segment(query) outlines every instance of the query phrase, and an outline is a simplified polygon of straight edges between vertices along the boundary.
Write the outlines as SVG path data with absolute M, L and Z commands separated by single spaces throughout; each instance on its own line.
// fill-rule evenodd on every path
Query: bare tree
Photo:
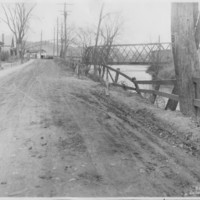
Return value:
M 79 45 L 81 52 L 80 51 L 81 55 L 81 56 L 83 59 L 86 58 L 85 55 L 87 48 L 91 46 L 93 41 L 94 35 L 92 30 L 88 28 L 84 29 L 83 28 L 79 28 L 77 32 L 76 43 L 78 47 Z
M 97 65 L 96 67 L 97 61 L 97 48 L 100 32 L 101 24 L 104 17 L 103 15 L 104 5 L 105 4 L 102 4 L 100 13 L 98 23 L 96 36 L 95 41 L 95 45 L 93 53 L 93 57 L 94 69 L 94 74 L 96 77 L 97 73 Z
M 117 13 L 116 15 L 109 13 L 111 14 L 108 14 L 107 18 L 103 24 L 102 23 L 102 27 L 100 31 L 101 41 L 103 47 L 101 52 L 102 52 L 101 59 L 104 59 L 100 62 L 104 62 L 106 64 L 108 61 L 111 50 L 111 48 L 113 44 L 117 39 L 120 34 L 120 31 L 122 26 L 122 22 L 120 17 Z
M 90 64 L 89 66 L 89 62 L 88 58 L 89 60 L 87 53 L 87 49 L 91 46 L 93 41 L 94 41 L 95 34 L 93 33 L 92 29 L 88 28 L 82 29 L 84 28 L 79 28 L 77 32 L 76 43 L 80 50 L 80 53 L 82 58 L 82 62 L 84 66 L 84 72 L 86 76 L 89 73 L 91 66 Z
M 115 13 L 106 13 L 103 15 L 104 8 L 104 4 L 103 4 L 100 12 L 97 30 L 93 55 L 94 71 L 94 75 L 97 75 L 97 70 L 98 72 L 97 66 L 98 64 L 103 63 L 107 63 L 108 58 L 110 53 L 111 47 L 116 38 L 120 35 L 119 34 L 121 28 L 122 22 L 119 14 Z M 96 47 L 100 44 L 101 45 L 103 45 L 103 48 L 100 49 Z
M 17 51 L 17 55 L 20 56 L 21 60 L 23 59 L 23 50 L 25 42 L 24 44 L 23 42 L 24 38 L 27 34 L 28 28 L 29 30 L 29 25 L 31 17 L 31 14 L 35 6 L 35 4 L 21 3 L 15 3 L 14 5 L 10 4 L 2 4 L 3 14 L 4 14 L 4 18 L 2 18 L 2 21 L 6 23 L 8 26 L 11 32 L 14 34 L 16 42 Z
M 70 46 L 76 43 L 76 32 L 74 27 L 72 26 L 68 26 L 67 31 L 66 29 L 67 38 L 65 38 L 65 31 L 63 29 L 63 23 L 61 23 L 61 30 L 60 34 L 61 42 L 61 48 L 60 57 L 65 58 L 66 58 L 67 55 L 71 53 L 67 51 L 69 47 Z
M 66 55 L 65 56 L 71 55 L 70 54 L 70 52 L 68 52 L 68 48 L 71 46 L 76 44 L 76 33 L 75 28 L 71 25 L 69 25 L 67 29 L 67 34 L 66 43 L 65 41 L 66 46 L 64 47 L 66 47 L 65 52 Z

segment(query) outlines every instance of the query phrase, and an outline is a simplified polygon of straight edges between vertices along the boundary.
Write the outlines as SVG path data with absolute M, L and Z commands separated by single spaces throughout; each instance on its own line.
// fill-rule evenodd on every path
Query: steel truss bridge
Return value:
M 109 65 L 136 65 L 138 64 L 143 65 L 155 63 L 162 63 L 160 64 L 172 62 L 173 57 L 172 59 L 171 43 L 147 43 L 143 44 L 124 44 L 108 46 L 97 46 L 95 51 L 95 46 L 88 47 L 85 52 L 85 58 L 84 62 L 88 64 L 100 64 L 105 63 Z

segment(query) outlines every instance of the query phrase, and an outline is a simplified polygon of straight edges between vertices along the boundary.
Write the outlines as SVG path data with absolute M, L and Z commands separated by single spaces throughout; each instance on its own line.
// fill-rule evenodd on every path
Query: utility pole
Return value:
M 171 12 L 171 26 L 172 48 L 177 84 L 179 97 L 180 107 L 180 111 L 184 114 L 190 116 L 195 116 L 197 111 L 193 104 L 193 100 L 195 97 L 195 89 L 192 78 L 195 76 L 200 78 L 200 74 L 199 61 L 197 51 L 198 43 L 197 45 L 198 40 L 195 40 L 195 35 L 198 33 L 196 29 L 199 22 L 197 14 L 198 8 L 198 3 L 183 3 L 177 2 L 179 3 L 172 3 Z M 200 91 L 196 91 L 198 93 L 196 95 L 200 95 Z
M 68 44 L 69 46 L 68 42 L 67 27 L 67 18 L 69 15 L 69 11 L 67 11 L 67 5 L 71 5 L 73 4 L 69 4 L 65 2 L 65 3 L 61 5 L 64 5 L 64 10 L 62 11 L 64 18 L 64 32 L 63 36 L 64 35 L 63 39 L 64 43 L 65 44 L 61 46 L 63 46 L 63 57 L 66 58 L 67 50 Z
M 41 57 L 42 45 L 42 32 L 41 30 L 41 35 L 40 48 L 40 59 Z
M 57 17 L 57 56 L 58 58 L 59 52 L 58 46 L 59 36 L 59 22 Z
M 55 55 L 55 26 L 54 28 L 54 35 L 53 48 L 53 58 Z
M 64 31 L 62 32 L 65 32 L 59 35 L 62 35 L 61 45 L 62 49 L 61 50 L 63 59 L 64 57 L 65 59 L 67 52 L 67 48 L 69 44 L 68 43 L 67 27 L 67 18 L 69 15 L 69 11 L 67 11 L 67 5 L 71 5 L 73 4 L 69 4 L 65 2 L 64 4 L 62 2 L 61 5 L 64 5 L 64 8 L 61 12 L 62 12 L 62 14 L 64 17 Z M 57 30 L 59 25 L 58 24 L 58 18 L 57 21 Z M 58 37 L 58 32 L 57 34 L 57 39 Z M 63 28 L 63 25 L 60 26 Z M 63 43 L 65 44 L 62 44 Z M 58 53 L 58 50 L 57 51 Z
M 66 58 L 67 44 L 67 14 L 66 7 L 66 3 L 65 1 L 64 8 L 64 60 Z
M 60 26 L 61 24 L 61 28 L 60 37 L 61 43 L 60 56 L 61 57 L 63 58 L 63 25 L 61 22 Z

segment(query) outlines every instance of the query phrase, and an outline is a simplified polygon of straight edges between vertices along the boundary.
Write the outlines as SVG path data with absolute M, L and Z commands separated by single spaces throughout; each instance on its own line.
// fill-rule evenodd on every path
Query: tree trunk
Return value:
M 102 4 L 102 5 L 99 18 L 97 30 L 97 34 L 95 40 L 95 46 L 93 54 L 93 58 L 92 61 L 93 59 L 94 69 L 94 75 L 97 76 L 97 63 L 98 65 L 97 61 L 98 57 L 99 59 L 98 53 L 100 52 L 97 52 L 98 40 L 99 40 L 100 28 L 101 25 L 103 12 L 104 4 Z
M 18 58 L 20 55 L 20 50 L 19 43 L 17 43 L 16 46 L 16 54 Z
M 198 8 L 198 3 L 172 3 L 171 21 L 172 41 L 172 48 L 174 60 L 175 71 L 177 82 L 178 92 L 180 99 L 180 111 L 184 114 L 190 116 L 195 115 L 195 108 L 193 105 L 193 100 L 195 96 L 195 90 L 192 79 L 193 75 L 200 77 L 199 59 L 198 59 L 196 43 L 195 42 L 195 27 L 196 21 L 194 21 L 194 16 L 196 5 Z

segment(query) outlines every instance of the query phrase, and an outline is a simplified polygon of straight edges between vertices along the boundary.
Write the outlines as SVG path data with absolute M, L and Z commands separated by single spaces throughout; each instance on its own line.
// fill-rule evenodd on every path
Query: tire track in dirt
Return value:
M 84 147 L 85 151 L 87 152 L 87 156 L 89 156 L 90 164 L 91 165 L 95 168 L 97 172 L 88 172 L 90 171 L 77 174 L 77 181 L 78 179 L 94 181 L 100 182 L 103 181 L 104 184 L 108 184 L 106 191 L 112 188 L 112 192 L 114 189 L 115 193 L 118 193 L 117 189 L 113 188 L 112 183 L 111 185 L 110 180 L 106 180 L 106 176 L 105 178 L 104 176 L 102 181 L 101 179 L 101 175 L 105 173 L 101 171 L 103 170 L 102 165 L 99 161 L 97 161 L 94 154 L 95 148 L 93 145 L 89 144 L 89 140 L 87 140 L 87 135 L 88 129 L 85 129 L 85 127 L 81 125 L 80 119 L 78 119 L 77 115 L 76 110 L 67 104 L 69 103 L 69 99 L 67 93 L 65 93 L 64 85 L 63 85 L 62 80 L 60 84 L 58 80 L 57 83 L 53 83 L 54 85 L 54 94 L 52 94 L 52 99 L 54 95 L 55 96 L 59 97 L 59 103 L 64 106 L 63 107 L 63 108 L 67 114 L 67 119 L 66 119 L 66 115 L 64 119 L 68 120 L 70 119 L 71 123 L 72 126 L 67 129 L 72 128 L 76 130 L 76 134 L 70 138 L 75 138 L 72 140 L 72 144 L 70 144 L 71 148 L 73 148 L 73 145 L 76 145 L 77 138 L 80 141 L 78 142 L 80 146 L 75 146 L 77 152 L 79 149 Z M 58 121 L 59 125 L 63 126 L 62 121 Z M 97 193 L 100 191 L 95 191 L 95 187 L 93 193 Z M 67 144 L 68 144 L 69 147 L 69 141 Z
M 101 152 L 98 152 L 97 148 L 98 144 L 97 145 L 99 138 L 98 140 L 99 136 L 101 141 L 102 139 L 102 133 L 105 132 L 106 136 L 105 134 L 106 141 L 104 138 L 103 141 L 108 142 L 109 132 L 105 131 L 103 126 L 93 120 L 89 122 L 89 120 L 87 123 L 87 119 L 84 123 L 84 119 L 82 119 L 80 115 L 81 115 L 77 106 L 78 102 L 76 101 L 75 100 L 73 104 L 72 101 L 75 99 L 71 100 L 70 101 L 70 96 L 68 96 L 69 91 L 74 89 L 69 89 L 68 86 L 64 95 L 65 95 L 65 101 L 69 103 L 70 108 L 73 108 L 73 114 L 75 114 L 77 118 L 78 115 L 79 124 L 80 123 L 82 124 L 78 126 L 83 130 L 85 130 L 86 134 L 83 134 L 84 140 L 85 141 L 87 140 L 86 145 L 89 150 L 90 155 L 93 154 L 93 161 L 98 167 L 97 169 L 99 173 L 103 178 L 103 180 L 105 176 L 106 181 L 110 184 L 114 186 L 116 189 L 120 191 L 118 194 L 119 196 L 119 194 L 123 196 L 125 194 L 120 190 L 119 186 L 118 181 L 114 181 L 114 176 L 111 177 L 109 174 L 110 172 L 106 169 L 108 164 L 110 163 L 105 162 L 104 158 L 97 155 Z M 91 127 L 91 123 L 94 123 L 96 127 L 97 130 L 89 128 L 90 125 Z M 121 146 L 117 146 L 120 148 L 124 146 L 123 145 L 122 141 L 119 140 L 118 144 L 122 143 Z M 91 115 L 90 110 L 87 110 L 88 113 L 86 114 Z M 95 138 L 96 142 L 95 142 L 91 139 L 92 137 Z M 139 165 L 139 162 L 135 162 L 135 165 Z M 94 143 L 94 146 L 91 147 L 91 143 Z M 125 142 L 125 146 L 123 147 L 127 147 Z M 98 116 L 98 113 L 95 114 Z
M 190 156 L 184 151 L 172 146 L 171 141 L 166 140 L 158 135 L 165 130 L 158 125 L 150 120 L 148 115 L 145 116 L 145 112 L 139 113 L 132 111 L 119 103 L 109 98 L 105 97 L 102 93 L 99 96 L 98 91 L 90 90 L 91 86 L 80 80 L 70 76 L 64 77 L 63 69 L 59 68 L 61 74 L 54 76 L 57 81 L 51 83 L 52 93 L 51 98 L 60 103 L 67 114 L 65 116 L 64 111 L 60 110 L 63 114 L 56 119 L 57 113 L 54 120 L 58 127 L 61 126 L 65 130 L 70 129 L 71 125 L 79 129 L 78 133 L 83 138 L 79 142 L 86 146 L 90 159 L 96 169 L 97 173 L 102 177 L 103 183 L 110 187 L 110 194 L 114 194 L 118 196 L 128 195 L 132 194 L 145 196 L 150 194 L 156 196 L 183 196 L 187 190 L 194 185 L 199 185 L 199 171 L 198 167 L 200 163 L 194 156 Z M 66 145 L 70 148 L 72 147 L 66 140 L 62 140 L 61 144 Z M 145 191 L 140 188 L 140 184 L 147 189 Z M 70 119 L 75 122 L 65 122 Z M 79 183 L 79 181 L 75 181 L 74 185 Z M 172 134 L 165 131 L 165 134 Z M 60 118 L 64 117 L 64 121 Z M 144 123 L 140 122 L 144 119 Z M 107 190 L 104 188 L 104 192 Z
M 53 114 L 52 119 L 53 124 L 60 129 L 64 133 L 56 136 L 60 139 L 58 140 L 54 140 L 53 144 L 57 146 L 60 155 L 57 155 L 63 159 L 59 162 L 63 163 L 62 169 L 60 171 L 61 174 L 64 168 L 66 173 L 66 169 L 71 171 L 72 170 L 78 168 L 77 170 L 73 172 L 75 174 L 70 178 L 68 173 L 64 175 L 63 173 L 63 178 L 65 177 L 66 181 L 61 184 L 57 183 L 61 186 L 58 190 L 62 193 L 65 192 L 72 195 L 76 194 L 76 196 L 88 194 L 89 195 L 96 196 L 101 195 L 107 191 L 112 186 L 105 186 L 101 184 L 102 180 L 101 176 L 97 175 L 100 174 L 96 172 L 96 167 L 92 161 L 91 157 L 86 146 L 82 136 L 80 127 L 74 119 L 74 115 L 66 103 L 65 93 L 63 93 L 65 85 L 59 84 L 63 82 L 62 81 L 63 74 L 59 72 L 59 75 L 55 72 L 53 76 L 53 81 L 48 82 L 48 87 L 50 88 L 47 93 L 49 103 Z M 81 193 L 79 194 L 72 192 L 77 188 Z M 69 166 L 64 166 L 67 161 Z M 49 79 L 49 75 L 48 78 L 46 77 L 42 80 Z M 102 187 L 105 188 L 103 190 L 105 192 L 102 192 Z M 97 187 L 100 183 L 101 187 Z M 82 165 L 87 165 L 83 168 Z M 87 166 L 87 170 L 85 171 L 86 166 Z M 77 165 L 80 163 L 80 166 Z M 68 190 L 65 189 L 68 188 Z
M 196 186 L 200 183 L 199 152 L 193 146 L 181 149 L 177 147 L 182 140 L 176 137 L 176 133 L 165 130 L 159 123 L 152 121 L 155 119 L 145 110 L 131 109 L 122 103 L 104 95 L 93 82 L 86 79 L 79 79 L 72 75 L 71 71 L 57 65 L 52 61 L 38 61 L 21 71 L 11 75 L 13 77 L 3 79 L 0 83 L 0 91 L 4 91 L 2 102 L 8 97 L 6 104 L 0 106 L 3 116 L 0 120 L 7 117 L 6 128 L 10 125 L 10 132 L 2 132 L 4 141 L 8 142 L 9 147 L 8 154 L 18 154 L 17 157 L 4 157 L 3 163 L 5 175 L 0 178 L 8 178 L 8 185 L 0 186 L 0 191 L 8 196 L 98 196 L 183 196 L 192 186 Z M 9 175 L 11 169 L 17 170 L 19 174 Z M 11 167 L 7 170 L 5 166 L 12 163 Z M 13 90 L 13 83 L 17 86 Z M 15 142 L 12 138 L 18 137 Z M 23 177 L 26 172 L 28 177 Z
M 144 166 L 151 171 L 154 171 L 157 166 L 164 166 L 165 170 L 160 170 L 160 176 L 165 177 L 162 190 L 168 195 L 170 191 L 174 190 L 174 195 L 184 195 L 184 190 L 193 185 L 199 183 L 199 172 L 198 168 L 199 162 L 196 162 L 196 166 L 192 166 L 194 164 L 193 159 L 191 165 L 187 161 L 187 165 L 183 164 L 185 154 L 181 154 L 179 151 L 171 149 L 171 146 L 167 143 L 164 142 L 149 130 L 145 128 L 135 120 L 135 118 L 130 117 L 128 113 L 123 113 L 123 110 L 119 109 L 117 105 L 112 105 L 112 102 L 103 102 L 98 95 L 98 100 L 94 100 L 94 98 L 88 94 L 79 95 L 81 94 L 76 92 L 75 96 L 83 101 L 81 103 L 87 100 L 90 104 L 87 106 L 91 108 L 91 103 L 92 104 L 99 108 L 95 109 L 100 110 L 109 111 L 109 117 L 117 121 L 113 124 L 116 128 L 114 130 L 111 125 L 109 128 L 108 124 L 102 122 L 102 120 L 98 121 L 103 125 L 106 126 L 110 133 L 112 133 L 112 138 L 116 137 L 116 139 L 112 141 L 119 144 L 119 140 L 127 145 L 127 149 L 132 149 L 135 158 L 137 158 L 137 161 L 142 162 L 143 166 Z M 165 184 L 166 178 L 172 184 L 169 188 L 169 183 Z M 179 192 L 175 191 L 174 186 L 179 188 Z M 159 188 L 158 187 L 160 183 L 158 182 L 155 188 Z M 144 158 L 143 156 L 147 151 L 148 153 Z M 175 167 L 179 169 L 178 172 Z M 178 174 L 181 172 L 181 175 Z M 94 106 L 92 106 L 94 110 Z M 71 94 L 74 95 L 74 93 Z M 144 161 L 141 160 L 144 159 Z
M 165 178 L 170 178 L 178 186 L 186 186 L 186 189 L 189 185 L 192 186 L 192 183 L 198 185 L 200 181 L 199 171 L 200 172 L 198 167 L 200 163 L 194 155 L 193 159 L 190 156 L 188 160 L 187 156 L 183 152 L 176 148 L 171 148 L 170 143 L 167 142 L 160 138 L 150 130 L 140 123 L 141 121 L 141 116 L 139 117 L 140 121 L 138 123 L 137 119 L 138 115 L 132 114 L 129 107 L 129 113 L 121 109 L 121 107 L 119 108 L 115 101 L 109 100 L 111 102 L 101 100 L 102 96 L 98 96 L 98 101 L 99 101 L 109 108 L 109 112 L 117 113 L 117 116 L 123 120 L 123 123 L 120 122 L 121 130 L 126 130 L 122 134 L 128 133 L 128 135 L 134 138 L 134 141 L 136 137 L 139 144 L 142 149 L 148 148 L 146 150 L 151 152 L 155 156 L 150 156 L 154 161 L 156 158 L 156 163 L 159 163 L 159 157 L 157 153 L 158 149 L 160 154 L 166 159 L 169 163 L 178 166 L 180 169 L 181 175 L 186 175 L 182 181 L 180 176 L 174 170 L 176 169 L 171 168 L 170 177 L 167 173 Z M 128 130 L 126 123 L 133 128 L 141 132 Z M 185 162 L 186 157 L 188 162 Z M 196 156 L 200 154 L 195 154 Z M 151 160 L 150 164 L 153 161 Z M 183 196 L 184 189 L 182 194 Z M 180 178 L 180 183 L 179 181 Z

